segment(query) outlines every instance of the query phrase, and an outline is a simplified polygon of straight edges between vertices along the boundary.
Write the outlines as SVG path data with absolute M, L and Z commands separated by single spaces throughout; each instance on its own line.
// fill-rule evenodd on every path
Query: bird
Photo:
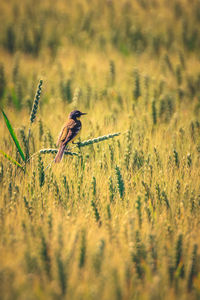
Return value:
M 78 110 L 75 110 L 70 113 L 67 121 L 63 127 L 60 133 L 57 143 L 57 147 L 59 147 L 59 149 L 56 156 L 54 160 L 56 162 L 54 163 L 59 163 L 62 159 L 65 149 L 68 143 L 71 142 L 73 143 L 74 139 L 77 138 L 77 137 L 80 132 L 82 125 L 80 120 L 79 119 L 82 115 L 86 115 L 88 113 L 83 113 Z

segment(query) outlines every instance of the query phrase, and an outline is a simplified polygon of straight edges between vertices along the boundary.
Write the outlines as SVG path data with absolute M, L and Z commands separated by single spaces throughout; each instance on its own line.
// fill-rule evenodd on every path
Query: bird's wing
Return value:
M 72 119 L 69 119 L 65 125 L 64 125 L 63 129 L 62 129 L 58 139 L 57 146 L 61 144 L 66 144 L 70 141 L 77 135 L 81 128 L 81 122 L 79 121 L 77 122 Z
M 56 146 L 58 147 L 63 139 L 63 138 L 67 136 L 68 132 L 68 127 L 65 125 L 62 129 L 59 135 Z
M 70 120 L 74 122 L 70 122 L 70 124 L 68 124 L 68 131 L 66 137 L 65 135 L 65 139 L 61 140 L 63 141 L 63 144 L 67 144 L 69 142 L 74 139 L 79 132 L 81 128 L 81 122 L 79 121 Z M 64 135 L 63 136 L 64 138 Z

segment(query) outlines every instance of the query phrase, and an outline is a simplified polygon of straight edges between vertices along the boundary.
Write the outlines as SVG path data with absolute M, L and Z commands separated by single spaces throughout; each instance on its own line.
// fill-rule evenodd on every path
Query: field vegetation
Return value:
M 0 121 L 0 300 L 87 299 L 123 300 L 200 299 L 200 74 L 200 2 L 192 0 L 159 1 L 153 0 L 116 1 L 112 0 L 43 0 L 11 1 L 0 0 L 0 105 L 2 110 Z M 55 157 L 57 136 L 72 109 L 78 109 L 88 114 L 81 119 L 83 127 L 78 145 L 71 145 L 60 164 L 50 164 Z

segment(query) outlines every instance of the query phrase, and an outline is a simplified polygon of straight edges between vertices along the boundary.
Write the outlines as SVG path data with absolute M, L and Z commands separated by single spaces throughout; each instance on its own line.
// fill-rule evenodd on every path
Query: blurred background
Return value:
M 71 108 L 67 106 L 73 101 L 73 96 L 76 88 L 80 89 L 80 105 L 89 109 L 103 99 L 112 108 L 122 106 L 130 111 L 130 107 L 142 94 L 142 88 L 150 79 L 158 86 L 152 85 L 150 97 L 158 97 L 166 85 L 170 88 L 170 92 L 177 97 L 184 99 L 188 94 L 193 98 L 200 81 L 199 67 L 200 27 L 200 1 L 177 0 L 173 1 L 143 0 L 128 1 L 96 0 L 78 0 L 74 1 L 68 0 L 53 1 L 25 0 L 20 2 L 13 0 L 7 1 L 1 0 L 0 7 L 0 103 L 18 110 L 25 108 L 30 110 L 37 85 L 39 79 L 43 79 L 45 89 L 42 103 L 48 103 L 52 105 L 64 105 L 67 112 Z M 137 80 L 141 86 L 141 91 L 137 91 Z

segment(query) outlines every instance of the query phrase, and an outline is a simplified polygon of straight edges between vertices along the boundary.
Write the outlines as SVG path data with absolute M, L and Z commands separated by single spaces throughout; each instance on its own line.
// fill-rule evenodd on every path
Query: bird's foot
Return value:
M 81 144 L 79 143 L 81 142 L 73 142 L 72 140 L 72 144 L 77 145 Z

